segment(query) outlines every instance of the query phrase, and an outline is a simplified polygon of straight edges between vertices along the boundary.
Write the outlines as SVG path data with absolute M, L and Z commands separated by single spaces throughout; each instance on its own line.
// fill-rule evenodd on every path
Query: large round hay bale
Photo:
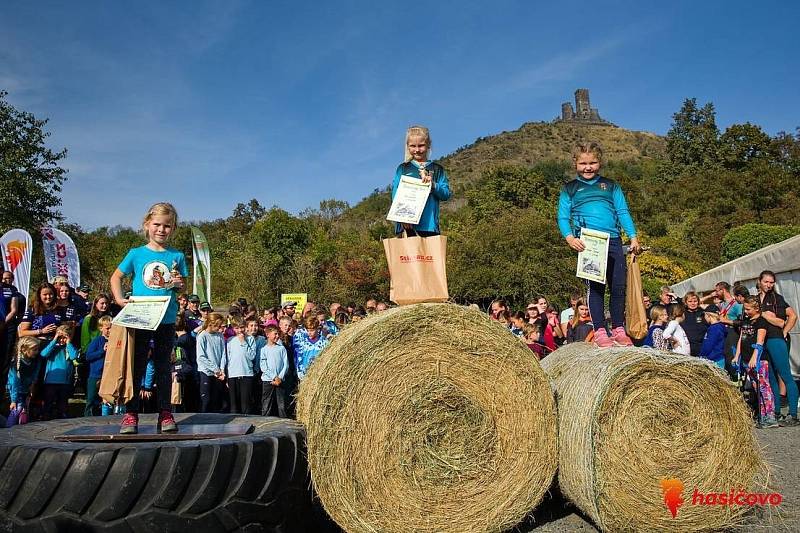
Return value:
M 552 482 L 557 465 L 555 405 L 551 387 L 531 351 L 504 328 L 478 311 L 450 304 L 425 304 L 391 309 L 345 328 L 316 360 L 299 389 L 298 418 L 306 425 L 308 457 L 315 488 L 326 510 L 342 528 L 352 532 L 454 532 L 501 531 L 518 523 L 539 503 Z
M 702 494 L 761 489 L 766 479 L 766 471 L 754 433 L 750 414 L 737 389 L 717 367 L 703 360 L 641 348 L 599 349 L 590 344 L 578 343 L 561 348 L 543 360 L 542 366 L 556 389 L 559 417 L 559 484 L 561 491 L 604 531 L 707 531 L 724 529 L 738 524 L 748 506 L 710 505 L 692 505 L 692 499 L 695 488 Z M 674 518 L 667 502 L 676 494 L 680 497 Z

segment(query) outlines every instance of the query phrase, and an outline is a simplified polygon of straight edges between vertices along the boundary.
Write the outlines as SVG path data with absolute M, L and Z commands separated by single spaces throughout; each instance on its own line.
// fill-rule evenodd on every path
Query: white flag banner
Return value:
M 56 276 L 66 277 L 70 286 L 74 288 L 80 286 L 80 265 L 77 249 L 73 241 L 67 234 L 60 230 L 52 227 L 45 227 L 41 229 L 46 270 L 48 281 L 52 283 Z
M 0 239 L 0 247 L 2 251 L 3 267 L 14 274 L 14 284 L 22 295 L 26 298 L 29 298 L 32 248 L 32 239 L 30 235 L 27 231 L 20 229 L 12 229 L 4 234 Z

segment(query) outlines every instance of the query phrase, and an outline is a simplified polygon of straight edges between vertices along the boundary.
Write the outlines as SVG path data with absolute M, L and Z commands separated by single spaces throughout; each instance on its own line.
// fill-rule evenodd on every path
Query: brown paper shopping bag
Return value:
M 177 376 L 173 375 L 172 381 L 171 392 L 171 403 L 174 405 L 178 405 L 182 404 L 182 384 L 178 381 Z
M 107 344 L 107 348 L 99 393 L 100 397 L 107 403 L 114 405 L 118 403 L 125 404 L 133 398 L 133 371 L 134 349 L 134 330 L 113 324 Z
M 443 236 L 419 237 L 413 237 L 384 239 L 383 242 L 390 274 L 390 300 L 400 305 L 427 302 L 443 302 L 449 300 L 446 271 L 446 248 L 447 238 Z
M 642 298 L 643 294 L 641 276 L 637 256 L 631 253 L 631 260 L 628 265 L 626 295 L 626 302 L 625 306 L 627 331 L 631 338 L 638 339 L 644 339 L 647 335 L 648 329 L 646 312 Z

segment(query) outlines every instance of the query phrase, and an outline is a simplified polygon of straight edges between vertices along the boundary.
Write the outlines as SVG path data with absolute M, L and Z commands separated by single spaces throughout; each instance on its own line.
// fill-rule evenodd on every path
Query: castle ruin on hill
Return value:
M 561 117 L 556 119 L 555 122 L 562 122 L 583 124 L 604 125 L 613 125 L 613 124 L 601 118 L 597 108 L 591 108 L 588 89 L 582 88 L 575 91 L 575 107 L 574 109 L 571 102 L 566 102 L 562 104 L 562 108 Z

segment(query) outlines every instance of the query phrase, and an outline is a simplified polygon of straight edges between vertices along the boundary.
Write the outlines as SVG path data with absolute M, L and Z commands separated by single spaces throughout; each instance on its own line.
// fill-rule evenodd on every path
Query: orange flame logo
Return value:
M 21 241 L 15 240 L 9 242 L 6 247 L 6 258 L 9 267 L 12 272 L 16 271 L 17 266 L 22 262 L 27 245 Z
M 679 507 L 685 502 L 682 497 L 682 493 L 684 489 L 683 483 L 678 479 L 661 479 L 661 487 L 664 497 L 664 502 L 674 518 L 676 518 Z

